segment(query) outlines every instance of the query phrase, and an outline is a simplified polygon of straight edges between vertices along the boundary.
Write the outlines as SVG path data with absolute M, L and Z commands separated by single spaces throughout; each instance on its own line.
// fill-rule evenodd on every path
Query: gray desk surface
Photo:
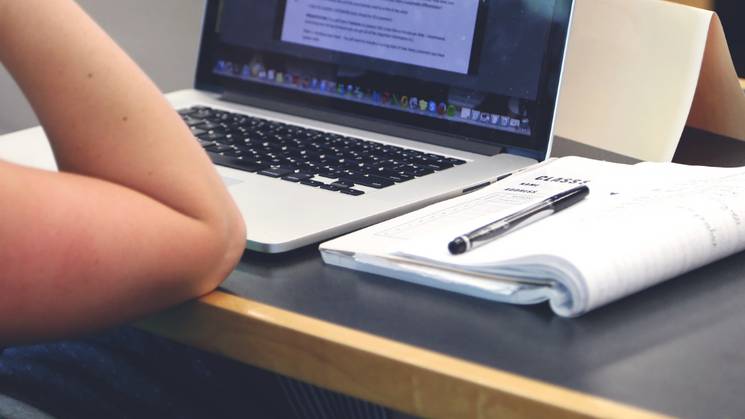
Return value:
M 224 291 L 275 307 L 491 368 L 664 414 L 685 417 L 745 417 L 745 399 L 741 395 L 745 384 L 745 271 L 745 253 L 736 255 L 629 297 L 576 319 L 565 319 L 554 316 L 546 304 L 524 307 L 490 302 L 445 292 L 382 277 L 324 265 L 315 246 L 280 255 L 269 255 L 247 252 L 238 268 L 222 286 Z M 703 146 L 729 145 L 727 140 L 689 129 L 686 140 L 675 158 L 690 161 L 700 155 Z M 741 144 L 724 157 L 732 164 L 745 160 L 745 153 Z
M 281 257 L 247 254 L 238 270 L 224 285 L 225 290 L 282 308 L 481 364 L 643 408 L 681 417 L 742 417 L 745 413 L 745 401 L 740 390 L 745 386 L 745 311 L 745 252 L 625 299 L 577 319 L 564 319 L 554 316 L 546 305 L 523 307 L 488 302 L 408 284 L 403 282 L 323 265 L 315 248 L 306 248 Z

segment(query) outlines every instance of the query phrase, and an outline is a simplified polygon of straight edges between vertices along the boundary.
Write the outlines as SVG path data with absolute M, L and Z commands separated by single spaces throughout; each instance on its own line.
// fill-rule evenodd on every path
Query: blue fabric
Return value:
M 187 347 L 129 327 L 124 327 L 80 339 L 30 346 L 6 348 L 0 357 L 0 392 L 24 401 L 58 418 L 249 418 L 294 418 L 277 375 Z
M 44 344 L 7 348 L 0 355 L 0 393 L 15 398 L 58 418 L 239 418 L 388 419 L 392 413 L 386 408 L 255 368 L 170 341 L 130 327 L 121 327 L 99 334 L 78 339 Z
M 330 391 L 289 378 L 278 376 L 290 406 L 298 419 L 391 419 L 395 412 L 378 405 Z M 412 418 L 398 413 L 398 418 Z

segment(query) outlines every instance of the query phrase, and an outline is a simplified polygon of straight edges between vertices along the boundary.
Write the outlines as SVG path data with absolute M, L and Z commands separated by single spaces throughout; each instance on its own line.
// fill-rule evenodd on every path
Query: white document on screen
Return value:
M 282 41 L 330 50 L 392 61 L 464 74 L 468 73 L 480 0 L 421 0 L 413 2 L 382 0 L 290 0 L 286 4 L 281 35 Z

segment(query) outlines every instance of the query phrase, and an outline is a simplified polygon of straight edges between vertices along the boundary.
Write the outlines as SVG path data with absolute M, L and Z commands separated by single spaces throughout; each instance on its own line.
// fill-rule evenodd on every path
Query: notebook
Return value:
M 521 172 L 472 194 L 447 200 L 321 244 L 322 256 L 327 263 L 395 278 L 485 299 L 516 304 L 534 304 L 548 301 L 557 315 L 575 317 L 639 291 L 745 249 L 745 208 L 742 185 L 745 180 L 745 168 L 720 168 L 649 162 L 627 165 L 566 156 Z M 589 185 L 590 195 L 567 209 L 519 228 L 465 253 L 452 255 L 447 244 L 454 238 L 576 185 Z
M 511 0 L 422 0 L 417 2 L 320 0 L 208 0 L 206 6 L 194 88 L 167 95 L 214 163 L 246 220 L 248 249 L 271 253 L 282 252 L 318 242 L 484 186 L 503 175 L 545 159 L 549 153 L 573 0 L 518 2 Z M 50 162 L 47 151 L 32 153 L 35 159 Z M 24 148 L 42 144 L 24 139 Z M 0 145 L 0 154 L 11 145 Z

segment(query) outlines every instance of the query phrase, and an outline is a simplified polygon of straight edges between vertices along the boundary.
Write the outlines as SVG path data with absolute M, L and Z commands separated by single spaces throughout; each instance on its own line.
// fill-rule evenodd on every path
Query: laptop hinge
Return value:
M 466 152 L 490 156 L 505 152 L 504 147 L 480 142 L 477 140 L 460 137 L 419 129 L 409 126 L 388 121 L 383 122 L 379 119 L 369 118 L 328 110 L 317 109 L 307 106 L 302 106 L 270 98 L 235 91 L 225 90 L 220 99 L 227 101 L 312 119 L 349 127 L 422 142 L 429 144 L 451 148 Z

